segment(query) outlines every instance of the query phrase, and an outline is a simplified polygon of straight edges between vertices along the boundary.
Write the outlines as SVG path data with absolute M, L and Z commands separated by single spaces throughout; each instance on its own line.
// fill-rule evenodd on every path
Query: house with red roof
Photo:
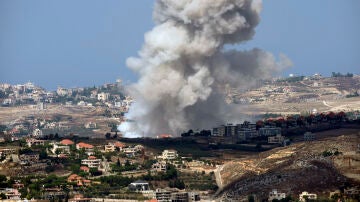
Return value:
M 90 168 L 86 166 L 81 166 L 80 168 L 80 172 L 81 171 L 88 173 L 90 170 Z
M 74 142 L 68 139 L 64 139 L 61 141 L 60 142 L 61 145 L 66 145 L 71 146 L 69 145 L 74 145 Z
M 76 145 L 76 149 L 79 150 L 84 149 L 86 154 L 89 155 L 89 156 L 94 154 L 94 147 L 93 145 L 82 142 L 81 142 L 77 144 Z
M 112 143 L 114 142 L 109 142 L 106 146 L 105 144 L 105 149 L 104 147 L 105 152 L 112 152 L 116 151 L 116 148 L 118 148 L 120 152 L 121 151 L 127 146 L 123 143 L 119 142 Z
M 57 157 L 60 157 L 60 154 L 63 158 L 65 156 L 61 154 L 70 154 L 71 151 L 70 146 L 75 144 L 74 143 L 74 142 L 68 139 L 64 139 L 61 141 L 56 143 L 52 143 L 53 145 L 52 150 L 51 148 L 52 153 L 57 155 Z
M 67 180 L 68 183 L 76 183 L 77 186 L 90 186 L 91 184 L 91 180 L 88 180 L 76 174 L 73 174 L 69 176 Z

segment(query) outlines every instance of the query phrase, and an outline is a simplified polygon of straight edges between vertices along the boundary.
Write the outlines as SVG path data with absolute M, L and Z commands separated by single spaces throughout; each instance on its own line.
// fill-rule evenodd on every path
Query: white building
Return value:
M 268 137 L 268 143 L 273 144 L 282 144 L 284 142 L 285 138 L 285 137 L 280 134 L 279 134 L 275 136 L 272 136 Z
M 36 130 L 35 128 L 32 134 L 33 137 L 42 137 L 43 135 L 42 131 L 40 129 L 36 128 Z
M 39 161 L 39 154 L 35 153 L 26 153 L 28 154 L 23 154 L 19 155 L 19 158 L 21 162 L 28 163 L 35 163 Z
M 134 102 L 133 98 L 129 96 L 125 96 L 125 99 L 123 100 L 122 101 L 123 106 L 127 107 L 131 107 L 129 106 Z
M 97 128 L 97 124 L 94 122 L 88 122 L 84 124 L 84 127 L 88 129 L 96 129 Z
M 20 200 L 21 194 L 18 190 L 19 189 L 7 188 L 2 188 L 1 190 L 0 188 L 0 193 L 5 194 L 6 198 L 6 199 L 15 200 Z
M 46 104 L 43 102 L 39 102 L 37 105 L 37 109 L 39 110 L 43 110 L 46 109 Z
M 106 146 L 105 144 L 105 149 L 104 147 L 105 152 L 113 152 L 117 149 L 116 148 L 114 143 L 110 143 L 110 141 Z
M 107 93 L 102 92 L 102 93 L 97 94 L 97 99 L 100 101 L 107 101 L 109 99 L 110 95 L 111 94 Z
M 82 101 L 79 101 L 77 105 L 80 106 L 86 106 L 87 104 L 87 103 L 81 100 Z
M 163 154 L 160 156 L 161 159 L 166 160 L 172 160 L 177 158 L 178 156 L 178 154 L 176 150 L 165 150 L 161 153 Z
M 280 127 L 276 127 L 266 126 L 261 128 L 260 128 L 258 132 L 259 134 L 259 136 L 274 136 L 280 134 L 281 134 L 281 129 Z
M 166 163 L 164 162 L 156 162 L 158 163 L 153 164 L 151 169 L 152 171 L 161 172 L 165 172 L 167 169 Z
M 279 192 L 275 189 L 273 190 L 269 193 L 268 201 L 273 201 L 275 199 L 280 200 L 285 198 L 286 196 L 286 194 L 285 193 L 281 193 Z
M 137 150 L 135 148 L 131 148 L 127 147 L 129 148 L 124 148 L 123 151 L 126 155 L 128 157 L 132 157 L 136 156 Z
M 27 146 L 30 147 L 34 146 L 43 145 L 45 144 L 45 140 L 39 140 L 32 138 L 28 138 L 30 139 L 26 139 Z
M 53 147 L 51 150 L 53 154 L 56 154 L 57 149 L 59 151 L 60 151 L 61 154 L 69 154 L 70 152 L 70 146 L 68 145 L 63 145 L 56 143 L 55 144 L 54 142 Z
M 116 101 L 115 103 L 114 101 L 114 106 L 118 108 L 122 107 L 122 102 L 120 101 Z
M 166 202 L 171 201 L 171 192 L 167 190 L 163 189 L 156 189 L 155 196 L 158 201 L 159 202 Z
M 299 201 L 306 201 L 306 199 L 315 200 L 317 199 L 317 194 L 309 193 L 305 191 L 303 192 L 299 195 Z
M 60 87 L 58 87 L 56 93 L 60 96 L 64 96 L 68 94 L 68 90 L 64 88 Z
M 145 181 L 140 180 L 136 180 L 138 181 L 133 182 L 128 185 L 129 190 L 132 191 L 139 192 L 148 191 L 150 190 L 149 183 Z
M 93 156 L 89 156 L 88 159 L 83 159 L 81 162 L 82 165 L 86 165 L 90 168 L 99 168 L 101 164 L 101 159 L 97 159 L 97 158 Z

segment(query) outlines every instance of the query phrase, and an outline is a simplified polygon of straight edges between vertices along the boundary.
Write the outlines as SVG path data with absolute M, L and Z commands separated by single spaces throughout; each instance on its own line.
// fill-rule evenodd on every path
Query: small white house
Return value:
M 275 199 L 280 200 L 285 198 L 286 196 L 286 194 L 284 193 L 279 192 L 275 189 L 273 190 L 269 193 L 268 201 L 273 201 Z
M 177 158 L 178 156 L 178 154 L 176 150 L 165 150 L 161 153 L 163 154 L 160 156 L 161 159 L 166 160 L 172 160 Z
M 305 202 L 307 200 L 305 199 L 316 200 L 317 198 L 317 194 L 311 193 L 307 193 L 309 192 L 306 191 L 302 192 L 299 196 L 299 201 L 301 201 Z

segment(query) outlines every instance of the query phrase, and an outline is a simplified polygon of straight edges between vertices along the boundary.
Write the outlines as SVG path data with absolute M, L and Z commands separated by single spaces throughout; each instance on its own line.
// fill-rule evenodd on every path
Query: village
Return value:
M 344 113 L 330 113 L 326 115 L 321 114 L 308 117 L 303 117 L 283 119 L 269 119 L 253 124 L 249 122 L 234 125 L 229 124 L 216 127 L 211 131 L 195 131 L 190 130 L 179 138 L 174 138 L 167 134 L 160 135 L 153 139 L 146 138 L 132 139 L 122 138 L 112 134 L 101 139 L 82 137 L 72 134 L 61 137 L 55 134 L 48 135 L 33 133 L 20 137 L 6 131 L 2 133 L 0 146 L 1 160 L 0 170 L 2 174 L 1 197 L 8 200 L 31 199 L 81 201 L 126 201 L 137 200 L 144 201 L 148 200 L 165 201 L 209 201 L 221 187 L 223 182 L 218 182 L 225 177 L 220 175 L 226 160 L 225 156 L 211 157 L 212 153 L 227 149 L 234 152 L 238 151 L 257 152 L 266 151 L 279 147 L 284 147 L 297 142 L 315 142 L 324 138 L 316 135 L 316 128 L 325 131 L 343 127 L 355 127 L 359 119 L 349 120 Z M 332 194 L 328 197 L 359 197 L 359 187 L 347 187 L 341 192 Z M 274 190 L 269 193 L 269 201 L 290 199 L 287 194 Z M 195 144 L 198 150 L 206 147 L 206 156 L 196 155 L 197 150 L 184 152 L 182 148 L 191 148 L 190 144 Z M 316 199 L 317 194 L 304 191 L 299 196 L 300 201 L 307 199 Z M 338 150 L 327 150 L 320 154 L 325 157 L 342 155 Z M 307 126 L 306 131 L 301 135 L 291 133 L 293 127 L 297 129 Z M 314 129 L 314 133 L 310 132 L 309 128 Z
M 1 195 L 2 199 L 17 200 L 24 198 L 33 199 L 78 201 L 123 201 L 156 199 L 156 201 L 209 201 L 210 197 L 218 188 L 215 182 L 215 173 L 219 166 L 216 162 L 192 159 L 188 157 L 181 157 L 176 150 L 168 149 L 156 155 L 141 145 L 128 145 L 118 141 L 109 141 L 105 144 L 98 143 L 90 144 L 76 138 L 66 139 L 43 140 L 28 137 L 24 139 L 12 142 L 13 146 L 1 147 L 0 150 L 2 159 L 1 166 L 1 171 L 6 173 L 1 179 Z M 343 196 L 350 197 L 358 196 L 359 188 L 352 187 L 344 189 L 343 193 L 338 192 L 330 193 L 330 198 Z M 269 193 L 269 201 L 290 198 L 286 194 L 274 190 Z M 299 195 L 300 202 L 306 199 L 316 199 L 317 195 L 313 193 L 304 192 Z M 330 151 L 330 155 L 339 155 L 334 151 Z
M 246 200 L 258 200 L 263 199 L 285 201 L 323 198 L 324 194 L 330 199 L 344 198 L 351 199 L 359 196 L 359 188 L 352 183 L 341 189 L 320 194 L 309 189 L 284 192 L 281 187 L 269 186 L 262 195 L 250 194 L 245 189 L 251 190 L 252 183 L 248 182 L 235 192 L 227 191 L 228 182 L 237 183 L 247 170 L 251 173 L 255 172 L 259 174 L 273 166 L 269 164 L 265 170 L 252 162 L 264 153 L 279 149 L 284 149 L 301 144 L 311 144 L 329 137 L 336 137 L 341 134 L 328 135 L 327 131 L 346 130 L 359 130 L 360 114 L 358 110 L 338 108 L 334 111 L 318 112 L 314 107 L 308 107 L 301 113 L 282 112 L 278 113 L 267 113 L 251 118 L 255 122 L 245 121 L 241 123 L 224 123 L 209 129 L 190 129 L 179 134 L 160 134 L 154 137 L 125 138 L 118 129 L 118 125 L 126 121 L 125 116 L 135 99 L 122 93 L 123 87 L 120 79 L 114 84 L 107 84 L 97 87 L 68 89 L 60 87 L 54 92 L 47 91 L 30 83 L 19 85 L 1 84 L 0 88 L 2 105 L 1 109 L 0 140 L 0 197 L 4 200 L 14 201 L 23 199 L 53 201 L 106 201 L 110 202 L 123 201 L 211 201 L 221 196 L 226 199 L 240 198 Z M 318 151 L 319 155 L 328 158 L 338 158 L 344 156 L 340 150 L 331 148 Z M 310 82 L 320 82 L 322 77 L 315 77 L 301 82 L 297 85 L 304 85 Z M 359 148 L 353 145 L 351 150 L 356 152 L 350 158 L 356 163 Z M 242 170 L 227 171 L 229 165 L 233 165 L 233 161 L 238 162 L 235 167 Z M 354 97 L 336 97 L 332 100 L 340 99 L 353 101 Z M 306 100 L 317 104 L 325 105 L 320 100 Z M 275 85 L 283 85 L 284 81 L 276 81 Z M 277 156 L 287 157 L 287 151 Z M 264 159 L 272 159 L 276 152 Z M 277 178 L 269 174 L 269 181 Z M 287 93 L 280 92 L 276 96 L 282 96 Z M 260 102 L 250 104 L 256 107 Z
M 78 197 L 80 193 L 86 198 L 95 198 L 100 197 L 130 199 L 150 199 L 155 198 L 161 201 L 167 201 L 178 198 L 182 201 L 199 201 L 201 196 L 207 196 L 217 189 L 214 177 L 214 165 L 209 162 L 195 160 L 180 157 L 176 151 L 171 149 L 162 151 L 159 155 L 150 153 L 141 145 L 129 145 L 116 141 L 109 141 L 105 144 L 97 143 L 91 144 L 75 139 L 56 139 L 50 140 L 36 139 L 30 136 L 20 140 L 12 141 L 10 146 L 2 146 L 0 150 L 2 159 L 0 172 L 5 173 L 1 191 L 3 199 L 19 199 L 23 198 L 34 199 L 68 199 L 72 197 Z M 199 181 L 188 179 L 192 175 L 198 176 Z M 186 191 L 198 186 L 197 192 Z M 77 201 L 77 199 L 71 199 L 68 201 Z M 183 180 L 187 180 L 186 187 Z M 84 201 L 83 197 L 80 201 Z

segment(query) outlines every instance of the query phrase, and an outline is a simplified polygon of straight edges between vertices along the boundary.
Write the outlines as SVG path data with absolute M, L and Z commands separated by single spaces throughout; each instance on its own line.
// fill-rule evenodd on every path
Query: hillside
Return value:
M 316 141 L 295 143 L 287 147 L 278 148 L 249 157 L 244 159 L 231 161 L 218 168 L 216 172 L 217 182 L 220 189 L 216 198 L 227 201 L 245 199 L 248 195 L 256 193 L 256 197 L 260 199 L 267 198 L 268 193 L 273 189 L 277 189 L 288 194 L 296 195 L 305 190 L 311 191 L 321 195 L 325 192 L 333 191 L 347 184 L 360 184 L 360 155 L 359 151 L 360 137 L 360 130 L 346 129 L 337 130 L 339 136 L 324 138 Z
M 243 91 L 225 86 L 224 88 L 227 93 L 226 101 L 229 103 L 241 104 L 246 106 L 242 111 L 246 114 L 263 114 L 267 113 L 286 114 L 296 114 L 312 112 L 315 108 L 316 112 L 332 111 L 336 112 L 341 111 L 353 111 L 360 110 L 360 99 L 359 95 L 360 91 L 360 76 L 355 76 L 353 77 L 312 77 L 290 78 L 279 80 L 268 81 L 259 83 L 256 87 Z

